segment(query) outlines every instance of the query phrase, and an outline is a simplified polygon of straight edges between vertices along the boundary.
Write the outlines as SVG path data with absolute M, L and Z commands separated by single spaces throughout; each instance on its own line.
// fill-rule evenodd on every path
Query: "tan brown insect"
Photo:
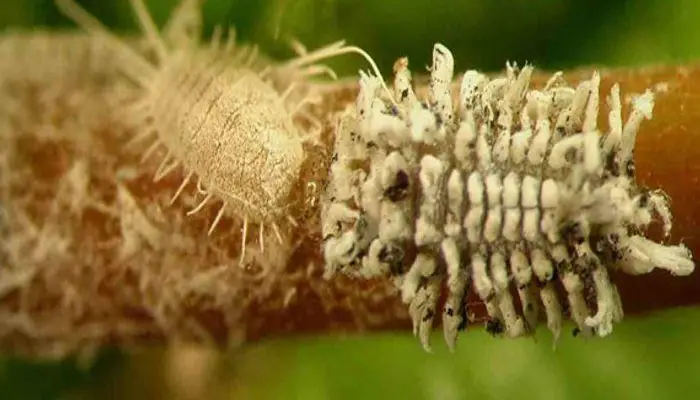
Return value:
M 258 229 L 260 247 L 264 248 L 264 228 L 270 226 L 281 244 L 284 240 L 280 228 L 281 221 L 297 224 L 285 211 L 290 206 L 289 195 L 299 175 L 305 156 L 303 144 L 310 136 L 295 124 L 294 117 L 303 112 L 306 105 L 313 100 L 313 90 L 302 95 L 294 94 L 308 77 L 333 72 L 318 61 L 344 53 L 358 53 L 371 60 L 361 49 L 338 42 L 309 53 L 300 45 L 296 46 L 298 57 L 280 65 L 260 62 L 256 47 L 237 48 L 232 29 L 224 43 L 220 29 L 216 31 L 208 46 L 201 46 L 198 40 L 201 31 L 200 0 L 183 0 L 175 10 L 163 31 L 159 32 L 142 0 L 129 0 L 145 35 L 148 49 L 154 61 L 128 47 L 72 0 L 57 0 L 57 4 L 64 13 L 89 32 L 99 35 L 124 52 L 123 72 L 143 88 L 143 96 L 128 112 L 143 128 L 132 142 L 155 138 L 141 159 L 147 160 L 163 148 L 167 151 L 154 175 L 154 181 L 160 180 L 178 168 L 183 168 L 185 177 L 172 199 L 171 205 L 194 178 L 203 199 L 187 215 L 195 214 L 216 198 L 222 203 L 209 229 L 210 235 L 226 212 L 243 220 L 241 262 L 244 258 L 249 225 Z

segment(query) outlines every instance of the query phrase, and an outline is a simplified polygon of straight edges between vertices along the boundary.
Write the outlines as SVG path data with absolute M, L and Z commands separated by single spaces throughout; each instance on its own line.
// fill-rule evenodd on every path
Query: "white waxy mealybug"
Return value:
M 337 133 L 334 160 L 322 205 L 324 251 L 327 273 L 341 272 L 351 276 L 392 276 L 409 308 L 415 331 L 426 350 L 444 281 L 447 293 L 442 318 L 445 338 L 449 347 L 454 348 L 459 329 L 466 324 L 468 294 L 471 287 L 485 304 L 488 314 L 487 331 L 515 336 L 533 333 L 542 309 L 549 329 L 559 338 L 565 308 L 583 335 L 606 336 L 623 316 L 620 296 L 607 271 L 616 270 L 641 275 L 659 267 L 677 275 L 687 275 L 695 269 L 690 252 L 684 245 L 663 245 L 640 235 L 655 215 L 661 218 L 666 234 L 670 233 L 671 216 L 664 193 L 638 187 L 634 178 L 633 148 L 640 122 L 651 117 L 654 96 L 648 91 L 634 100 L 628 120 L 623 124 L 618 85 L 613 86 L 609 98 L 609 133 L 600 135 L 597 125 L 600 77 L 597 73 L 574 88 L 566 87 L 559 72 L 540 91 L 528 88 L 533 67 L 507 65 L 506 76 L 493 79 L 472 70 L 463 75 L 457 104 L 453 108 L 450 87 L 453 68 L 452 54 L 442 45 L 435 44 L 428 99 L 422 102 L 413 92 L 405 57 L 395 64 L 394 101 L 379 91 L 381 78 L 362 74 L 357 105 L 347 113 Z M 567 296 L 559 300 L 557 287 Z M 511 293 L 517 293 L 519 308 Z
M 342 54 L 357 53 L 368 59 L 378 75 L 378 70 L 369 57 L 361 49 L 338 42 L 309 53 L 299 43 L 294 44 L 299 57 L 277 65 L 258 61 L 257 47 L 237 48 L 233 29 L 223 43 L 221 30 L 217 28 L 210 44 L 200 45 L 201 23 L 200 8 L 204 0 L 182 0 L 162 32 L 158 31 L 142 0 L 129 0 L 146 37 L 147 51 L 138 52 L 110 33 L 102 24 L 71 0 L 55 0 L 64 13 L 89 32 L 100 37 L 123 53 L 121 71 L 143 89 L 141 98 L 128 108 L 127 117 L 133 119 L 142 131 L 132 139 L 131 144 L 151 139 L 152 143 L 142 156 L 142 160 L 150 159 L 161 149 L 165 154 L 153 178 L 157 182 L 182 167 L 184 179 L 172 198 L 171 204 L 175 202 L 188 184 L 195 183 L 202 199 L 187 214 L 195 214 L 216 199 L 222 203 L 209 229 L 210 235 L 226 212 L 242 221 L 242 243 L 240 257 L 244 262 L 246 242 L 250 230 L 257 228 L 260 248 L 264 249 L 265 226 L 269 226 L 279 242 L 283 242 L 280 225 L 284 221 L 296 226 L 296 221 L 287 212 L 291 204 L 290 193 L 298 181 L 305 156 L 304 144 L 315 138 L 299 122 L 316 122 L 305 110 L 317 94 L 307 82 L 307 78 L 322 74 L 335 74 L 319 61 Z M 297 121 L 297 116 L 306 117 L 307 121 Z

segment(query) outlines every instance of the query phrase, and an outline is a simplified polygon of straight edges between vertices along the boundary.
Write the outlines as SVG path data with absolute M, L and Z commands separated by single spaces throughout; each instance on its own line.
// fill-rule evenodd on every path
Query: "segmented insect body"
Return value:
M 229 68 L 224 60 L 215 60 L 221 54 L 202 52 L 198 59 L 184 54 L 169 63 L 154 81 L 152 92 L 154 98 L 146 100 L 152 110 L 147 114 L 161 116 L 158 120 L 158 131 L 171 133 L 160 135 L 160 141 L 170 152 L 156 176 L 162 176 L 179 163 L 185 165 L 187 170 L 200 177 L 206 177 L 206 183 L 209 188 L 207 196 L 214 195 L 256 223 L 278 217 L 303 161 L 302 142 L 277 92 L 250 70 Z
M 457 107 L 452 105 L 453 56 L 445 46 L 435 44 L 428 99 L 422 102 L 413 91 L 406 58 L 396 62 L 393 100 L 381 95 L 379 78 L 362 73 L 357 103 L 346 115 L 336 137 L 335 153 L 322 208 L 324 251 L 328 275 L 339 271 L 352 276 L 390 276 L 396 281 L 412 318 L 415 331 L 426 350 L 443 284 L 448 289 L 442 316 L 445 340 L 453 349 L 459 329 L 466 325 L 466 298 L 471 288 L 486 305 L 489 332 L 520 336 L 534 331 L 541 306 L 555 338 L 560 335 L 563 307 L 555 287 L 562 284 L 571 316 L 581 334 L 606 336 L 623 314 L 619 294 L 607 271 L 616 268 L 631 274 L 647 273 L 657 266 L 679 276 L 691 273 L 695 269 L 689 250 L 682 245 L 669 246 L 653 242 L 640 234 L 655 214 L 662 219 L 667 236 L 671 228 L 671 214 L 663 192 L 643 189 L 635 185 L 633 151 L 637 130 L 643 120 L 651 117 L 654 95 L 649 91 L 634 99 L 628 120 L 623 124 L 619 86 L 614 85 L 609 96 L 609 132 L 601 136 L 597 126 L 600 78 L 597 73 L 574 88 L 566 86 L 559 72 L 540 90 L 529 89 L 532 66 L 519 68 L 508 64 L 506 76 L 491 79 L 473 70 L 463 74 Z M 519 310 L 511 294 L 512 285 L 520 301 Z
M 122 51 L 125 61 L 121 67 L 128 76 L 143 88 L 143 96 L 129 111 L 128 115 L 142 125 L 142 132 L 133 139 L 132 143 L 148 139 L 155 139 L 141 159 L 147 160 L 163 148 L 166 154 L 155 174 L 154 180 L 158 181 L 178 168 L 183 168 L 185 177 L 172 200 L 176 200 L 188 184 L 195 179 L 204 199 L 187 214 L 196 213 L 214 199 L 223 202 L 209 230 L 213 231 L 226 211 L 243 221 L 241 262 L 244 258 L 249 223 L 258 226 L 260 248 L 264 248 L 264 226 L 270 224 L 279 242 L 283 241 L 278 224 L 286 219 L 291 225 L 297 223 L 286 211 L 290 206 L 290 192 L 298 178 L 305 155 L 303 145 L 309 136 L 294 121 L 295 114 L 304 112 L 303 107 L 314 99 L 307 89 L 303 95 L 291 95 L 311 76 L 332 72 L 318 61 L 338 55 L 352 52 L 367 56 L 361 49 L 338 42 L 309 53 L 300 45 L 296 44 L 297 58 L 278 65 L 257 62 L 257 48 L 236 49 L 232 30 L 223 44 L 220 30 L 216 31 L 210 45 L 202 46 L 198 41 L 201 29 L 200 0 L 184 0 L 175 10 L 161 35 L 141 0 L 130 0 L 147 40 L 146 50 L 138 53 L 108 32 L 106 28 L 71 0 L 56 0 L 59 8 L 85 29 L 103 38 Z

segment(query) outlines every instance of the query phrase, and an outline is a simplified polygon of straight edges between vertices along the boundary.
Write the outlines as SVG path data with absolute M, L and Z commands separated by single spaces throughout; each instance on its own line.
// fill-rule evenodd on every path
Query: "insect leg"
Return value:
M 236 31 L 234 27 L 230 27 L 228 33 L 224 49 L 224 53 L 228 53 L 232 52 L 235 47 L 236 39 Z
M 283 242 L 283 240 L 278 226 L 276 223 L 272 223 L 272 227 L 276 237 L 279 243 L 282 244 Z
M 259 241 L 260 249 L 261 253 L 264 253 L 264 224 L 262 223 L 260 224 L 259 233 Z
M 159 166 L 156 171 L 153 178 L 153 182 L 158 182 L 178 167 L 180 163 L 172 154 L 168 153 L 164 158 Z M 171 160 L 176 159 L 173 161 Z
M 154 131 L 150 129 L 148 125 L 141 128 L 141 131 L 128 140 L 124 145 L 124 148 L 127 149 L 131 148 L 140 142 L 144 140 L 150 136 L 155 136 Z
M 240 266 L 242 266 L 244 261 L 246 246 L 246 241 L 248 224 L 248 220 L 247 215 L 245 218 L 244 216 L 244 221 L 242 230 L 241 247 L 241 253 L 239 263 Z
M 154 153 L 161 144 L 160 140 L 156 140 L 146 151 L 143 155 L 140 160 L 140 163 L 145 163 Z
M 210 236 L 220 221 L 223 215 L 226 208 L 227 204 L 224 202 L 218 212 L 213 222 L 208 231 L 207 235 Z
M 176 200 L 180 195 L 191 179 L 194 173 L 194 171 L 190 171 L 184 179 L 169 202 L 169 205 L 173 205 Z
M 212 197 L 214 193 L 210 192 L 206 196 L 195 208 L 191 210 L 186 213 L 187 216 L 190 216 L 200 211 Z

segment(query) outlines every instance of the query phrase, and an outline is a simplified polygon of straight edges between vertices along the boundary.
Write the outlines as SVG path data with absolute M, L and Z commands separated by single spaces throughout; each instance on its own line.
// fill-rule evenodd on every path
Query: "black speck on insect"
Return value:
M 355 268 L 361 266 L 361 259 L 357 256 L 351 260 L 348 264 L 348 266 Z
M 648 192 L 645 191 L 640 194 L 639 203 L 639 207 L 644 208 L 646 208 L 649 204 L 649 196 Z
M 491 335 L 495 337 L 496 336 L 502 334 L 505 330 L 503 323 L 500 319 L 491 318 L 487 320 L 486 325 L 486 331 Z
M 555 263 L 555 268 L 557 276 L 563 271 L 566 270 L 567 266 L 567 262 L 564 260 L 562 260 Z
M 603 253 L 606 249 L 608 246 L 607 238 L 606 237 L 603 237 L 599 238 L 593 242 L 593 250 L 597 253 Z
M 586 239 L 583 233 L 582 228 L 579 222 L 573 222 L 565 225 L 561 230 L 561 235 L 567 242 L 571 244 L 575 243 L 578 244 L 582 244 Z
M 368 141 L 366 145 L 368 149 L 376 148 L 377 146 L 375 142 L 373 141 Z
M 619 243 L 620 239 L 619 234 L 617 233 L 613 233 L 610 235 L 610 239 L 611 243 L 615 244 L 616 245 Z
M 407 98 L 409 94 L 409 90 L 408 89 L 404 89 L 401 93 L 401 99 L 402 101 L 406 99 Z
M 434 311 L 432 308 L 428 308 L 423 318 L 423 322 L 426 322 L 430 320 L 434 317 Z
M 607 154 L 605 162 L 605 167 L 606 171 L 608 171 L 611 176 L 615 177 L 619 177 L 620 175 L 620 169 L 618 164 L 616 161 L 616 152 L 611 152 Z
M 561 309 L 562 315 L 570 315 L 570 303 L 567 301 L 563 301 L 565 302 L 561 302 Z
M 466 307 L 462 307 L 460 314 L 461 318 L 460 322 L 457 328 L 458 331 L 462 331 L 466 330 L 467 325 L 468 321 L 467 311 Z
M 443 125 L 443 119 L 440 113 L 434 113 L 434 114 L 436 121 L 436 125 L 439 127 Z
M 557 280 L 559 276 L 559 272 L 557 268 L 553 268 L 551 276 L 549 276 L 548 281 L 553 281 Z
M 353 253 L 355 252 L 356 248 L 355 244 L 353 243 L 350 247 L 344 254 L 344 256 L 349 256 Z
M 384 191 L 384 196 L 391 200 L 392 202 L 396 202 L 404 199 L 408 194 L 409 182 L 409 178 L 407 173 L 403 170 L 399 170 L 396 174 L 394 183 Z
M 401 247 L 387 245 L 381 248 L 377 256 L 379 261 L 389 265 L 389 270 L 393 277 L 394 276 L 399 275 L 405 272 L 404 267 L 404 253 Z

